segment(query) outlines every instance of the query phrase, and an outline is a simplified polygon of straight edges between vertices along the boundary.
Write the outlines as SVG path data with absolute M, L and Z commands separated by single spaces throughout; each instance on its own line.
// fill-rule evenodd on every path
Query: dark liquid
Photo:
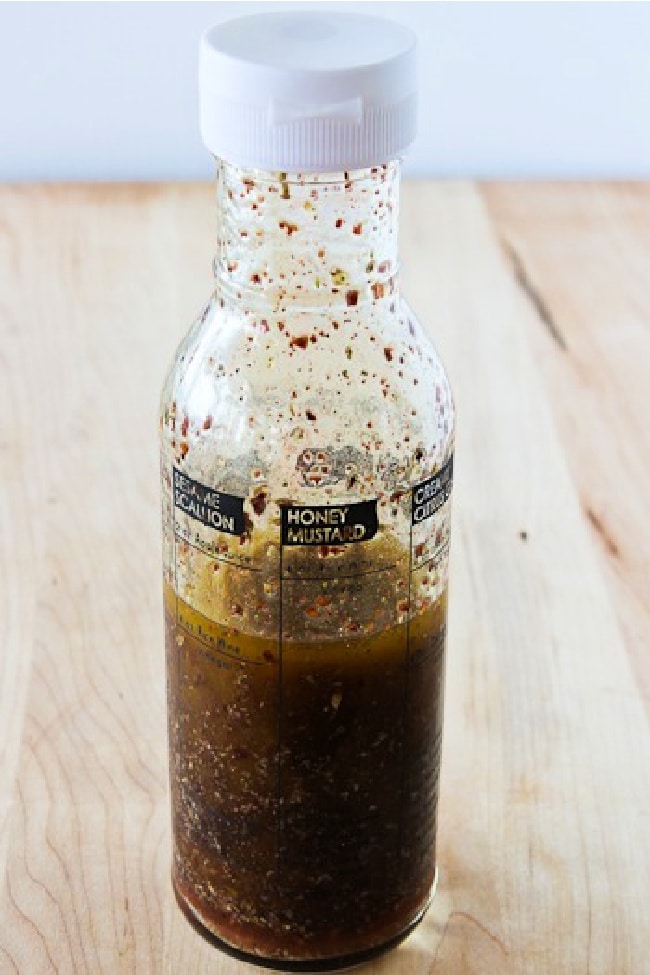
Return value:
M 209 621 L 166 590 L 165 597 L 174 843 L 174 880 L 178 896 L 210 932 L 229 945 L 257 958 L 310 963 L 320 959 L 334 967 L 394 941 L 416 920 L 428 903 L 435 875 L 435 827 L 441 740 L 446 596 L 410 622 L 372 636 L 317 644 L 284 640 L 281 652 L 278 641 L 250 636 Z

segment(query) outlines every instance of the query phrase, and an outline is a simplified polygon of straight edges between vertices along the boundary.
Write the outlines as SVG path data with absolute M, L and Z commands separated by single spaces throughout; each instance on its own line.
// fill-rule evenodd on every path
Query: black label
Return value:
M 245 530 L 243 499 L 229 494 L 223 493 L 207 487 L 192 479 L 174 467 L 174 503 L 177 508 L 208 527 L 234 535 L 242 535 Z
M 282 544 L 287 545 L 338 545 L 366 541 L 374 537 L 378 529 L 377 504 L 376 499 L 362 502 L 328 506 L 308 506 L 288 505 L 282 507 L 281 518 Z
M 418 524 L 434 515 L 449 498 L 451 493 L 453 477 L 453 455 L 451 455 L 443 467 L 435 475 L 413 488 L 412 497 L 412 524 Z

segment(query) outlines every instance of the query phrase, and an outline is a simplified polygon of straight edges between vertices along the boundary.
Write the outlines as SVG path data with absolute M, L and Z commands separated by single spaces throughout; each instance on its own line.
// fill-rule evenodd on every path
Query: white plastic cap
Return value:
M 291 172 L 332 172 L 369 167 L 399 156 L 415 138 L 417 83 L 415 35 L 403 26 L 378 17 L 335 11 L 305 9 L 294 12 L 272 12 L 247 16 L 214 26 L 202 36 L 200 62 L 200 112 L 202 140 L 214 155 L 243 166 Z

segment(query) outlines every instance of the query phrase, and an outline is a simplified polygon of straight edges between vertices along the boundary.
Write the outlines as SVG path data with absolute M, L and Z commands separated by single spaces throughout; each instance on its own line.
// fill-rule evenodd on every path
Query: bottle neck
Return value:
M 296 305 L 327 310 L 346 309 L 388 299 L 396 294 L 398 277 L 398 226 L 400 162 L 396 160 L 374 168 L 341 173 L 299 175 L 248 170 L 218 159 L 217 168 L 218 237 L 214 268 L 217 295 L 223 304 L 231 303 L 272 306 L 278 313 Z

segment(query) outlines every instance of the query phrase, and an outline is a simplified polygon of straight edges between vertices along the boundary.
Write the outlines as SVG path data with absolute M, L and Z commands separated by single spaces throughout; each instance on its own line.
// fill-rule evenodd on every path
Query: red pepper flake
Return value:
M 253 523 L 250 517 L 247 512 L 244 512 L 244 533 L 240 536 L 240 540 L 241 544 L 249 540 L 253 529 Z
M 318 336 L 314 333 L 310 336 L 310 342 L 314 344 L 318 341 L 317 340 Z
M 358 302 L 358 290 L 351 290 L 346 293 L 346 304 L 349 306 L 356 306 Z
M 280 229 L 286 230 L 288 236 L 291 236 L 293 232 L 298 231 L 298 225 L 284 220 L 280 220 L 279 225 Z
M 379 282 L 375 282 L 372 286 L 372 292 L 375 299 L 379 299 L 383 297 L 385 292 L 384 284 Z
M 344 546 L 329 545 L 325 544 L 318 547 L 318 551 L 319 557 L 325 558 L 331 555 L 334 556 L 341 554 L 344 550 Z
M 189 417 L 185 414 L 181 427 L 181 436 L 186 437 L 188 433 L 189 427 Z
M 384 348 L 384 353 L 385 357 L 388 362 L 391 362 L 393 358 L 393 350 L 391 347 L 387 346 L 385 347 Z
M 336 222 L 335 223 L 336 228 L 339 229 L 343 226 L 344 220 L 343 222 L 343 218 L 337 218 Z
M 260 273 L 253 273 L 251 276 L 251 282 L 255 284 L 260 284 L 261 282 L 261 278 L 259 274 Z
M 391 260 L 384 260 L 378 264 L 377 269 L 379 273 L 387 273 L 391 266 Z
M 265 510 L 267 505 L 268 495 L 264 490 L 254 495 L 251 501 L 251 506 L 256 515 L 260 516 Z
M 296 347 L 305 350 L 307 347 L 309 342 L 309 338 L 306 334 L 301 336 L 293 337 L 290 342 L 291 349 L 292 348 Z
M 416 557 L 420 558 L 424 554 L 425 550 L 425 543 L 420 543 L 415 546 L 414 553 Z
M 363 224 L 359 223 L 353 226 L 353 234 L 357 235 L 361 235 L 362 231 L 362 225 Z
M 211 428 L 213 423 L 213 419 L 212 415 L 207 415 L 203 423 L 203 429 L 207 431 Z
M 409 601 L 406 597 L 398 601 L 397 606 L 398 610 L 403 613 L 409 610 Z
M 189 444 L 185 441 L 180 444 L 180 449 L 181 457 L 183 460 L 186 456 L 189 450 Z
M 317 255 L 321 260 L 325 255 L 325 252 L 323 248 L 322 248 L 318 250 Z
M 313 422 L 317 419 L 316 415 L 311 409 L 307 409 L 306 411 L 306 415 L 309 420 Z

